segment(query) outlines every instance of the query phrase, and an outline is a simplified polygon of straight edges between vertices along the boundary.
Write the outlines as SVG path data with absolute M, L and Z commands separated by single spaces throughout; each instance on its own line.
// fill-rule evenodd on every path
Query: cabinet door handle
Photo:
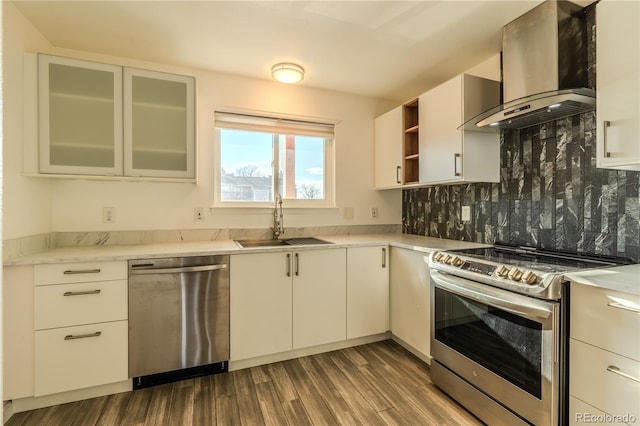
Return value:
M 454 175 L 457 176 L 461 176 L 461 172 L 458 171 L 458 159 L 461 159 L 461 154 L 459 153 L 455 153 L 454 156 Z
M 298 276 L 299 276 L 299 254 L 297 253 L 295 253 L 295 275 Z
M 603 123 L 603 153 L 604 157 L 610 158 L 611 154 L 608 150 L 607 136 L 608 130 L 611 124 L 609 120 L 604 120 Z
M 101 336 L 101 331 L 96 331 L 98 332 L 93 333 L 78 335 L 68 335 L 64 337 L 64 340 L 72 340 L 88 338 L 97 337 Z
M 386 268 L 386 248 L 382 248 L 382 268 Z
M 66 270 L 62 273 L 66 275 L 83 274 L 91 274 L 100 273 L 102 269 L 97 268 L 98 269 L 73 270 Z
M 627 306 L 617 302 L 608 302 L 608 306 L 610 307 L 624 310 L 640 314 L 640 309 L 632 307 Z
M 400 176 L 401 166 L 397 166 L 396 173 L 396 181 L 398 184 L 402 184 Z
M 292 254 L 288 253 L 286 255 L 286 275 L 287 277 L 291 277 L 291 255 Z
M 74 296 L 87 295 L 100 294 L 102 290 L 98 289 L 94 289 L 96 290 L 80 291 L 74 292 L 68 291 L 64 293 L 63 292 L 63 296 Z
M 611 365 L 606 368 L 607 372 L 608 371 L 626 378 L 634 381 L 640 383 L 640 379 L 621 371 L 620 368 L 613 365 Z

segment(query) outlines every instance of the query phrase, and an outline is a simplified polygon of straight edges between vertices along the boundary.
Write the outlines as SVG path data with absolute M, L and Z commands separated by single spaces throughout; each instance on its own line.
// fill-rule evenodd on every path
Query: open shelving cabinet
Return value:
M 418 98 L 408 102 L 403 105 L 403 168 L 403 185 L 418 183 L 419 179 L 419 147 Z

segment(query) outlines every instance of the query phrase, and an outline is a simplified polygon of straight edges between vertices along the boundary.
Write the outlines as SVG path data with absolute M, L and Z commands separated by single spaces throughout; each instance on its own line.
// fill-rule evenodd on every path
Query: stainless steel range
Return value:
M 430 253 L 429 262 L 431 273 L 431 374 L 433 382 L 488 424 L 510 424 L 561 425 L 567 423 L 568 373 L 566 366 L 568 355 L 568 329 L 569 289 L 563 280 L 563 274 L 577 270 L 613 266 L 629 262 L 624 259 L 561 252 L 498 244 L 493 247 Z

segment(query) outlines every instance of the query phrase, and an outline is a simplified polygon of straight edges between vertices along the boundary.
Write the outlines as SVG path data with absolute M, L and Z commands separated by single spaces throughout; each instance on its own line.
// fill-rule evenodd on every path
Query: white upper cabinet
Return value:
M 596 71 L 597 147 L 597 167 L 610 168 L 632 170 L 640 170 L 640 18 L 640 4 L 636 1 L 622 1 L 602 0 L 596 7 L 596 55 L 597 67 Z
M 402 186 L 402 162 L 403 130 L 402 126 L 403 118 L 403 106 L 398 106 L 392 110 L 376 118 L 374 122 L 375 129 L 374 133 L 375 177 L 374 189 L 383 189 L 398 188 Z
M 129 68 L 124 68 L 124 175 L 137 176 L 173 177 L 191 178 L 195 177 L 195 149 L 194 78 L 190 77 Z
M 116 176 L 195 180 L 195 79 L 191 77 L 136 69 L 40 54 L 38 62 L 39 172 L 44 174 L 73 175 Z
M 495 133 L 458 130 L 465 121 L 486 110 L 500 104 L 500 86 L 499 82 L 466 74 L 461 74 L 421 95 L 419 99 L 419 121 L 420 125 L 419 142 L 420 159 L 419 180 L 421 184 L 473 182 L 499 182 L 499 170 L 500 152 L 499 147 L 500 135 Z
M 44 55 L 39 55 L 39 122 L 40 144 L 40 173 L 100 175 L 121 175 L 123 168 L 122 137 L 122 67 Z

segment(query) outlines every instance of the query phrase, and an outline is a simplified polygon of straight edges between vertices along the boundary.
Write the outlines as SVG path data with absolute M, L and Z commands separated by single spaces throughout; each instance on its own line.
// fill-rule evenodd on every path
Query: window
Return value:
M 217 175 L 215 200 L 217 205 L 240 206 L 261 206 L 272 203 L 277 193 L 281 195 L 287 206 L 333 206 L 333 154 L 334 124 L 329 124 L 216 112 L 216 175 Z

